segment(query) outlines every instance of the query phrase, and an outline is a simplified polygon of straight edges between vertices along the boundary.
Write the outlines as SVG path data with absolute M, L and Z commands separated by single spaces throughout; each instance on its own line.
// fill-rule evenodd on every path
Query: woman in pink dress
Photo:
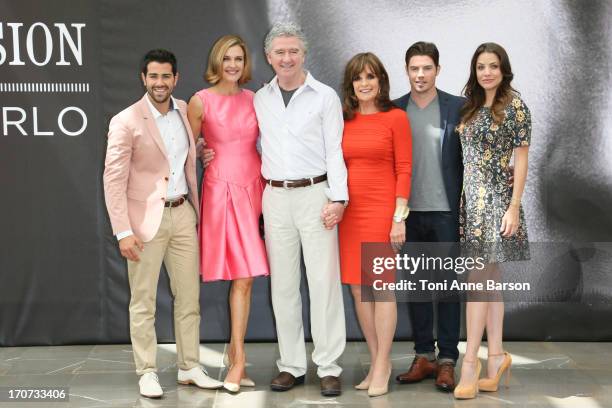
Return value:
M 262 212 L 261 203 L 263 188 L 263 181 L 260 174 L 261 160 L 256 148 L 258 126 L 253 104 L 254 93 L 239 87 L 250 79 L 250 57 L 245 43 L 239 36 L 227 35 L 216 41 L 210 53 L 205 78 L 214 86 L 199 91 L 190 99 L 188 107 L 188 118 L 195 137 L 202 136 L 208 148 L 214 152 L 214 157 L 206 169 L 202 184 L 202 195 L 200 208 L 201 220 L 199 225 L 200 267 L 203 281 L 232 280 L 229 298 L 231 319 L 231 337 L 228 355 L 230 367 L 224 382 L 224 387 L 231 392 L 238 392 L 241 386 L 254 386 L 253 382 L 246 375 L 245 368 L 246 360 L 244 341 L 248 319 L 253 278 L 257 276 L 267 276 L 269 272 L 264 244 L 259 232 L 259 218 Z

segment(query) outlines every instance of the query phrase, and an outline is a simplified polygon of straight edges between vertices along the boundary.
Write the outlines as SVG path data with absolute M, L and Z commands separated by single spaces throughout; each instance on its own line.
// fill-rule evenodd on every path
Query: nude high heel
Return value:
M 256 385 L 254 381 L 249 377 L 243 377 L 240 381 L 240 386 L 249 387 L 255 387 Z
M 505 385 L 507 389 L 509 386 L 509 382 L 511 375 L 511 367 L 512 359 L 509 353 L 505 352 L 499 354 L 492 354 L 487 357 L 493 357 L 503 355 L 504 358 L 497 372 L 493 378 L 483 378 L 479 380 L 478 385 L 480 391 L 490 392 L 494 392 L 498 390 L 498 386 L 502 376 L 507 369 L 507 373 L 505 379 Z
M 392 370 L 392 366 L 390 362 L 389 368 L 388 370 L 387 381 L 384 386 L 378 387 L 374 387 L 370 386 L 367 388 L 367 392 L 369 397 L 375 397 L 383 395 L 388 393 L 388 383 Z
M 479 383 L 478 379 L 480 375 L 481 369 L 481 365 L 480 360 L 476 360 L 476 362 L 463 360 L 463 364 L 467 363 L 470 364 L 476 363 L 476 380 L 472 384 L 464 385 L 459 384 L 455 387 L 454 392 L 454 397 L 457 399 L 471 399 L 475 398 L 479 390 Z
M 236 393 L 240 391 L 240 385 L 242 384 L 238 383 L 238 384 L 226 381 L 224 381 L 223 384 L 223 388 L 232 393 Z M 233 366 L 234 365 L 230 366 L 228 372 L 230 371 Z
M 364 379 L 363 381 L 353 387 L 357 390 L 368 390 L 369 386 L 370 383 L 368 382 Z
M 238 393 L 240 390 L 240 384 L 237 384 L 229 382 L 224 382 L 223 384 L 223 388 L 231 393 Z
M 249 377 L 243 377 L 240 381 L 239 386 L 246 387 L 255 387 L 256 385 L 254 381 Z M 223 363 L 225 367 L 230 368 L 231 366 L 231 362 L 228 355 L 226 353 L 223 357 Z M 231 386 L 230 387 L 235 389 L 235 387 Z M 236 385 L 232 383 L 231 383 L 229 384 Z

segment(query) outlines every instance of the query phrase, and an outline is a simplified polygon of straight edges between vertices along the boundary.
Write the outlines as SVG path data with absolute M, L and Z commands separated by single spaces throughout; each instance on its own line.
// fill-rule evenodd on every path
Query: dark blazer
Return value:
M 460 110 L 466 101 L 465 98 L 449 94 L 438 89 L 438 98 L 440 106 L 440 123 L 443 130 L 442 152 L 443 176 L 446 193 L 451 211 L 458 221 L 460 199 L 462 191 L 463 175 L 462 151 L 459 135 L 455 129 L 460 122 Z M 409 93 L 393 101 L 394 104 L 405 111 L 411 94 Z

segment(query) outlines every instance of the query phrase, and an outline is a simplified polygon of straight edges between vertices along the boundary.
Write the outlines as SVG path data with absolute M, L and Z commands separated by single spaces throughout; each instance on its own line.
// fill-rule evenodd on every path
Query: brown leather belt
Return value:
M 327 180 L 327 175 L 323 173 L 323 175 L 312 178 L 307 178 L 295 180 L 266 180 L 266 183 L 274 187 L 293 188 L 304 187 L 316 184 Z
M 184 196 L 172 201 L 166 201 L 164 206 L 167 207 L 173 208 L 177 207 L 181 205 L 187 200 L 186 196 Z

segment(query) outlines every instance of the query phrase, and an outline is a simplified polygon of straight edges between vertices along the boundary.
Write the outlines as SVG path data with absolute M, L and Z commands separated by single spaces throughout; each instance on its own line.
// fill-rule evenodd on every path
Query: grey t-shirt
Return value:
M 298 88 L 288 91 L 283 89 L 279 87 L 280 90 L 282 95 L 285 106 L 286 108 L 290 101 L 292 97 L 292 96 Z
M 406 110 L 411 125 L 412 137 L 412 179 L 409 206 L 412 211 L 450 211 L 442 174 L 442 130 L 440 122 L 440 109 L 438 95 L 425 108 L 420 109 L 410 97 Z

